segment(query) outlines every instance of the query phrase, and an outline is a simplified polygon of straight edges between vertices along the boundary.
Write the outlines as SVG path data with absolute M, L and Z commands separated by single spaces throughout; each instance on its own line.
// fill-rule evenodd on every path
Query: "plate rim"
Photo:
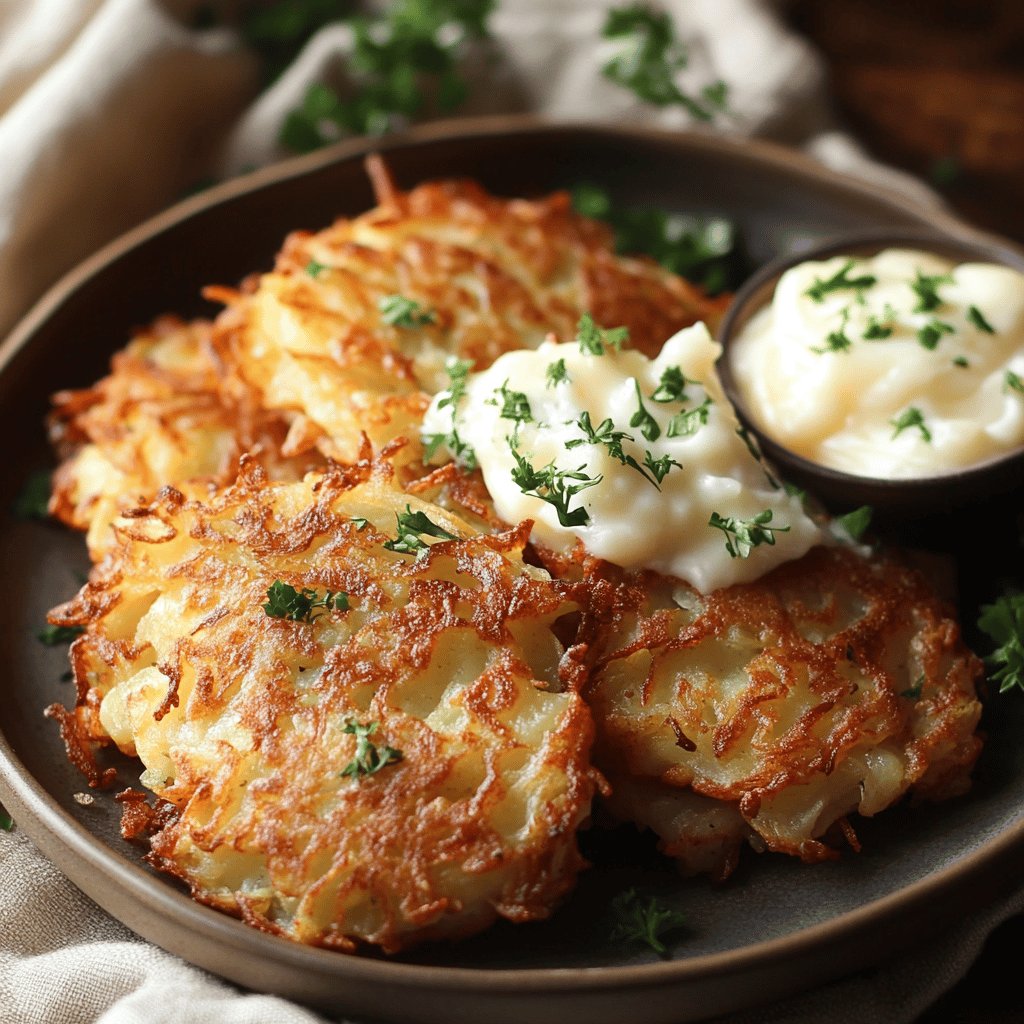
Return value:
M 827 942 L 853 939 L 861 933 L 874 931 L 899 914 L 916 911 L 944 893 L 960 892 L 1024 846 L 1024 817 L 996 833 L 964 857 L 894 892 L 819 923 L 774 938 L 726 950 L 650 964 L 546 968 L 477 968 L 371 959 L 303 945 L 259 932 L 230 916 L 200 904 L 114 851 L 63 809 L 14 753 L 5 734 L 0 730 L 0 798 L 14 814 L 18 826 L 46 856 L 70 877 L 64 866 L 76 860 L 117 879 L 117 885 L 144 907 L 171 915 L 184 927 L 198 930 L 207 938 L 237 949 L 254 946 L 277 962 L 307 969 L 314 966 L 338 977 L 413 985 L 439 992 L 451 989 L 497 994 L 519 992 L 526 986 L 540 994 L 566 994 L 672 985 L 783 965 Z M 307 155 L 295 157 L 229 181 L 178 202 L 118 236 L 61 276 L 15 325 L 0 346 L 0 374 L 62 304 L 110 264 L 144 242 L 208 208 L 343 161 L 450 140 L 536 133 L 577 134 L 623 141 L 633 139 L 697 149 L 814 179 L 825 185 L 897 204 L 949 235 L 989 241 L 1001 247 L 1021 251 L 1015 243 L 966 223 L 942 205 L 926 205 L 893 189 L 829 169 L 803 153 L 774 142 L 696 131 L 673 131 L 645 126 L 609 125 L 586 121 L 560 122 L 527 114 L 437 121 L 391 137 L 349 139 Z M 859 965 L 852 963 L 831 976 L 852 972 Z M 72 882 L 95 899 L 76 879 Z

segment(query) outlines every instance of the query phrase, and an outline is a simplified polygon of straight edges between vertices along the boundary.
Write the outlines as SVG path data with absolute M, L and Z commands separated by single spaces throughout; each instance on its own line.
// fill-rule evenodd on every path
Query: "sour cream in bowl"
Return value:
M 832 505 L 868 504 L 894 516 L 942 511 L 1024 485 L 1024 257 L 1008 246 L 923 235 L 845 239 L 780 260 L 764 268 L 738 293 L 721 329 L 725 354 L 719 368 L 723 385 L 739 414 L 783 473 Z

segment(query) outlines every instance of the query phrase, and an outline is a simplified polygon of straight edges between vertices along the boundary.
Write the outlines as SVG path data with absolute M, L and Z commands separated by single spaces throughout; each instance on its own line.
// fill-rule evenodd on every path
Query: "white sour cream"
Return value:
M 817 302 L 811 293 L 817 282 L 828 282 L 850 261 L 843 257 L 800 264 L 781 276 L 771 305 L 755 314 L 729 349 L 733 375 L 748 412 L 764 432 L 795 453 L 820 464 L 859 475 L 886 478 L 935 476 L 979 463 L 1024 445 L 1024 393 L 1017 387 L 1024 378 L 1024 273 L 992 264 L 954 264 L 926 252 L 893 249 L 854 263 L 846 278 L 874 277 L 876 282 L 863 288 L 827 288 Z M 936 297 L 927 299 L 914 286 L 918 276 L 948 278 L 923 289 Z
M 450 435 L 453 426 L 461 443 L 471 445 L 499 515 L 510 523 L 532 518 L 537 541 L 562 550 L 580 539 L 590 553 L 629 569 L 650 569 L 684 579 L 703 592 L 752 579 L 828 540 L 805 513 L 799 499 L 773 484 L 738 432 L 738 422 L 720 387 L 714 364 L 721 350 L 701 323 L 672 336 L 653 362 L 637 351 L 606 349 L 601 356 L 582 352 L 578 344 L 543 343 L 538 350 L 505 353 L 484 373 L 471 374 L 453 413 L 450 391 L 436 396 L 426 416 L 423 435 Z M 562 513 L 587 520 L 570 526 L 560 522 L 557 506 L 527 491 L 549 493 L 545 487 L 525 487 L 512 447 L 532 469 L 579 474 L 559 478 L 569 487 L 597 480 L 564 500 Z M 747 522 L 771 512 L 752 545 L 708 523 L 712 515 Z M 580 420 L 587 412 L 593 432 L 619 430 L 622 457 L 638 465 L 623 464 L 606 443 L 589 441 Z M 529 404 L 529 421 L 501 415 L 523 406 L 513 393 L 521 393 Z M 667 398 L 680 373 L 686 377 L 683 396 L 658 402 L 652 395 Z M 548 370 L 561 362 L 566 380 L 553 384 Z M 660 462 L 666 471 L 657 487 L 655 470 L 643 464 Z M 730 556 L 727 541 L 738 553 Z

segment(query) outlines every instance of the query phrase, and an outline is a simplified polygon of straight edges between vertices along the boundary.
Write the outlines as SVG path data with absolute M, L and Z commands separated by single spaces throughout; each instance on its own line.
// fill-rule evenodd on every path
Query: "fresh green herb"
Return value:
M 933 318 L 917 331 L 917 339 L 922 346 L 930 351 L 936 348 L 943 335 L 955 333 L 955 328 L 949 324 Z
M 1004 385 L 1007 390 L 1014 390 L 1024 395 L 1024 380 L 1017 374 L 1010 370 L 1005 371 Z
M 547 366 L 546 373 L 546 387 L 550 388 L 562 383 L 570 382 L 564 359 L 561 358 Z
M 449 450 L 455 462 L 471 472 L 477 468 L 477 456 L 472 446 L 462 440 L 455 427 L 449 433 L 421 434 L 421 442 L 424 447 L 424 461 L 429 462 L 437 451 L 443 446 Z
M 667 949 L 661 936 L 685 926 L 685 919 L 682 914 L 663 905 L 653 897 L 643 898 L 632 888 L 619 894 L 612 900 L 611 908 L 616 918 L 616 922 L 610 936 L 613 941 L 645 944 L 660 955 L 666 955 Z
M 645 451 L 644 467 L 651 472 L 657 484 L 660 485 L 673 466 L 677 468 L 682 468 L 682 464 L 672 458 L 667 454 L 656 460 L 650 451 Z
M 772 510 L 767 509 L 747 520 L 731 517 L 723 517 L 716 512 L 712 512 L 708 525 L 713 528 L 721 530 L 725 535 L 725 546 L 731 557 L 747 558 L 754 548 L 764 544 L 772 546 L 776 543 L 775 532 L 789 532 L 790 526 L 776 527 L 768 525 L 774 519 Z
M 589 411 L 584 410 L 574 424 L 583 432 L 584 437 L 571 439 L 565 443 L 565 447 L 570 450 L 585 444 L 591 444 L 605 447 L 609 455 L 623 465 L 627 465 L 637 471 L 654 486 L 658 487 L 660 480 L 649 476 L 642 465 L 632 456 L 626 453 L 623 448 L 623 441 L 635 442 L 635 438 L 627 432 L 615 429 L 613 421 L 608 417 L 595 428 L 592 423 Z
M 15 500 L 13 504 L 12 510 L 15 517 L 22 520 L 45 520 L 49 517 L 48 506 L 51 489 L 51 476 L 49 471 L 42 470 L 33 473 L 29 476 Z
M 572 190 L 574 208 L 582 215 L 608 222 L 613 229 L 617 251 L 622 254 L 646 254 L 670 271 L 698 284 L 711 295 L 737 287 L 748 271 L 733 222 L 718 218 L 703 218 L 648 208 L 620 208 L 612 204 L 609 192 L 596 185 L 582 182 Z
M 602 68 L 605 77 L 631 91 L 642 100 L 659 107 L 682 106 L 697 120 L 709 121 L 727 105 L 727 85 L 720 80 L 703 88 L 700 100 L 682 92 L 676 83 L 677 73 L 687 66 L 688 54 L 685 45 L 677 38 L 672 20 L 668 13 L 656 10 L 642 2 L 610 9 L 602 31 L 603 37 L 618 44 L 617 53 Z
M 855 541 L 859 541 L 869 528 L 873 515 L 873 510 L 871 506 L 865 505 L 836 518 L 836 523 Z
M 84 627 L 78 626 L 69 626 L 49 624 L 35 634 L 37 639 L 46 646 L 58 646 L 62 644 L 68 644 L 84 632 Z
M 965 356 L 961 355 L 956 357 L 952 359 L 952 364 L 958 367 L 963 368 L 969 368 L 969 362 Z
M 343 732 L 356 736 L 356 748 L 353 760 L 341 771 L 341 776 L 362 777 L 372 775 L 389 765 L 400 761 L 404 758 L 402 752 L 386 744 L 377 746 L 369 738 L 377 731 L 379 723 L 375 721 L 364 724 L 353 721 L 344 725 Z
M 850 277 L 850 273 L 856 265 L 857 261 L 851 258 L 846 261 L 831 277 L 824 280 L 816 277 L 812 285 L 805 293 L 816 302 L 822 302 L 828 294 L 841 290 L 853 290 L 858 291 L 872 286 L 877 283 L 877 278 L 870 274 L 865 274 L 858 277 Z
M 689 436 L 693 435 L 700 427 L 707 424 L 709 418 L 712 401 L 711 397 L 706 397 L 700 405 L 690 409 L 682 411 L 672 417 L 666 427 L 666 436 L 670 438 Z
M 862 336 L 864 340 L 881 340 L 888 339 L 893 334 L 897 313 L 895 309 L 888 303 L 886 303 L 881 316 L 871 315 Z
M 327 590 L 324 596 L 320 597 L 315 590 L 307 588 L 298 589 L 277 579 L 268 589 L 267 594 L 268 601 L 263 606 L 265 613 L 271 617 L 311 623 L 320 615 L 331 610 L 344 611 L 350 607 L 347 592 Z
M 783 490 L 788 496 L 796 498 L 802 503 L 806 502 L 807 496 L 807 491 L 787 481 L 783 481 L 782 486 Z
M 637 427 L 646 440 L 651 441 L 657 440 L 661 433 L 660 426 L 652 415 L 646 410 L 638 381 L 634 379 L 635 391 L 638 408 L 629 421 L 630 427 Z
M 509 390 L 507 380 L 493 393 L 501 399 L 499 415 L 502 418 L 512 420 L 518 424 L 534 422 L 527 394 L 519 391 Z M 496 406 L 500 405 L 497 398 L 488 399 L 488 403 Z
M 925 675 L 921 674 L 915 682 L 913 686 L 900 692 L 900 696 L 915 702 L 920 699 L 925 681 Z
M 682 402 L 687 400 L 685 389 L 687 384 L 700 384 L 699 381 L 687 379 L 680 367 L 668 367 L 662 374 L 657 388 L 650 396 L 651 400 L 659 403 Z
M 12 818 L 2 805 L 0 805 L 0 830 L 10 832 L 13 828 L 14 823 Z
M 487 37 L 486 23 L 496 0 L 392 0 L 383 15 L 374 19 L 354 18 L 349 20 L 354 36 L 352 52 L 347 62 L 353 84 L 345 96 L 326 85 L 315 82 L 308 90 L 300 107 L 285 118 L 280 137 L 282 144 L 296 152 L 307 152 L 345 135 L 377 135 L 399 128 L 424 115 L 451 113 L 465 100 L 468 90 L 458 66 L 468 40 Z
M 981 607 L 978 622 L 979 629 L 998 645 L 985 659 L 993 681 L 999 684 L 999 692 L 1004 693 L 1016 687 L 1024 692 L 1024 594 L 1008 593 L 999 597 L 994 603 Z
M 321 263 L 314 258 L 310 260 L 306 266 L 305 271 L 309 276 L 315 279 L 318 278 L 321 273 L 329 269 L 328 265 Z
M 822 354 L 847 351 L 851 348 L 852 342 L 845 332 L 850 316 L 850 311 L 848 307 L 841 312 L 841 323 L 839 327 L 827 335 L 824 346 L 820 347 L 812 347 L 811 351 Z
M 446 362 L 446 370 L 449 380 L 449 388 L 440 397 L 437 405 L 438 409 L 451 406 L 454 411 L 465 394 L 469 373 L 473 365 L 472 361 L 459 359 L 451 355 Z
M 431 310 L 422 310 L 419 302 L 398 294 L 392 294 L 380 298 L 378 302 L 378 308 L 385 323 L 402 328 L 412 329 L 429 325 L 436 322 L 436 314 Z
M 366 529 L 369 524 L 369 520 L 364 517 L 354 516 L 349 518 L 350 520 L 359 532 Z
M 597 356 L 603 355 L 608 347 L 620 350 L 622 345 L 629 340 L 629 333 L 627 328 L 622 326 L 608 329 L 598 327 L 589 313 L 584 313 L 578 322 L 576 340 L 582 353 Z
M 953 283 L 953 279 L 949 274 L 935 275 L 926 275 L 917 269 L 915 280 L 909 284 L 918 300 L 912 312 L 931 312 L 939 308 L 944 303 L 938 291 L 940 285 Z
M 277 78 L 292 62 L 311 37 L 325 25 L 341 20 L 351 13 L 352 4 L 347 0 L 275 0 L 271 3 L 247 5 L 241 26 L 243 37 L 259 55 L 263 65 L 264 79 L 267 84 Z M 211 19 L 207 24 L 215 24 L 219 21 L 214 10 L 207 10 Z
M 384 548 L 400 553 L 417 554 L 428 549 L 429 545 L 421 539 L 423 535 L 445 540 L 455 540 L 459 538 L 436 524 L 422 511 L 413 512 L 408 502 L 404 513 L 396 513 L 398 535 L 396 539 L 385 542 Z
M 895 428 L 891 438 L 895 439 L 903 431 L 910 428 L 918 428 L 922 438 L 925 442 L 931 442 L 933 436 L 925 423 L 924 416 L 918 408 L 910 407 L 889 423 Z
M 985 333 L 992 334 L 996 333 L 994 328 L 980 311 L 977 306 L 972 305 L 968 307 L 967 318 L 977 329 Z
M 583 526 L 591 520 L 584 505 L 570 510 L 570 502 L 580 492 L 601 483 L 602 476 L 588 477 L 583 464 L 574 471 L 558 469 L 553 462 L 537 470 L 516 448 L 514 439 L 509 439 L 511 452 L 516 463 L 511 475 L 514 482 L 523 493 L 536 497 L 555 508 L 559 522 L 564 527 Z

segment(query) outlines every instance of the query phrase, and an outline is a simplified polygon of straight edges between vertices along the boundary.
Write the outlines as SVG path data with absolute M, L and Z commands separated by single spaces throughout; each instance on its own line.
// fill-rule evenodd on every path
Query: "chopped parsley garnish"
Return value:
M 467 443 L 463 441 L 454 425 L 454 420 L 457 407 L 465 395 L 468 375 L 473 365 L 471 361 L 451 356 L 446 363 L 446 370 L 449 380 L 449 388 L 438 396 L 437 406 L 439 410 L 450 406 L 452 418 L 452 429 L 447 433 L 423 434 L 421 440 L 425 450 L 425 461 L 429 461 L 441 446 L 447 447 L 455 461 L 470 471 L 476 469 L 477 459 L 474 449 Z
M 712 401 L 711 397 L 705 397 L 704 401 L 699 406 L 679 412 L 671 418 L 666 428 L 666 436 L 670 438 L 691 436 L 702 426 L 707 424 L 709 418 Z
M 967 316 L 968 321 L 979 330 L 985 333 L 992 334 L 996 333 L 994 328 L 988 321 L 976 306 L 972 305 L 968 307 Z
M 667 949 L 661 936 L 685 926 L 685 918 L 679 912 L 664 906 L 655 898 L 641 896 L 631 888 L 615 896 L 611 903 L 611 909 L 617 919 L 609 937 L 614 941 L 645 944 L 660 955 L 667 954 Z
M 961 355 L 956 357 L 952 359 L 952 365 L 962 368 L 968 368 L 970 364 L 965 356 Z
M 514 439 L 509 438 L 510 448 L 516 465 L 511 474 L 513 481 L 524 494 L 536 497 L 555 508 L 560 525 L 564 527 L 576 527 L 585 525 L 591 520 L 584 505 L 570 510 L 569 506 L 573 498 L 580 492 L 601 483 L 602 476 L 588 477 L 583 464 L 574 471 L 558 469 L 552 461 L 538 470 L 516 449 Z
M 376 745 L 369 738 L 378 730 L 379 723 L 375 721 L 364 724 L 353 721 L 344 725 L 343 732 L 356 736 L 356 748 L 353 760 L 340 772 L 341 776 L 362 777 L 372 775 L 389 765 L 403 760 L 402 752 L 386 744 Z
M 790 527 L 770 526 L 773 516 L 772 510 L 767 509 L 747 520 L 731 517 L 723 517 L 716 512 L 712 512 L 708 523 L 710 527 L 721 530 L 725 535 L 725 547 L 730 556 L 744 558 L 748 557 L 753 549 L 763 544 L 771 546 L 776 544 L 775 532 L 789 532 Z
M 45 520 L 49 517 L 48 506 L 51 489 L 51 475 L 49 471 L 42 470 L 33 473 L 28 477 L 13 504 L 12 510 L 15 517 L 22 520 Z
M 998 645 L 985 659 L 993 681 L 999 684 L 999 692 L 1004 693 L 1015 688 L 1024 691 L 1024 594 L 1015 593 L 1001 595 L 993 604 L 982 606 L 978 620 L 978 628 Z
M 308 588 L 298 589 L 280 580 L 276 580 L 267 591 L 268 602 L 262 606 L 267 616 L 311 623 L 322 614 L 331 610 L 346 611 L 349 607 L 347 592 L 327 590 L 322 598 L 315 590 Z
M 379 298 L 378 307 L 384 322 L 397 327 L 411 329 L 426 326 L 432 324 L 436 321 L 436 314 L 431 310 L 423 310 L 419 302 L 399 294 L 392 294 Z
M 576 340 L 582 353 L 597 356 L 603 355 L 608 347 L 618 350 L 629 340 L 629 330 L 623 326 L 607 329 L 598 327 L 589 313 L 584 313 L 578 322 Z
M 673 466 L 677 468 L 682 468 L 682 464 L 666 454 L 656 460 L 650 451 L 645 451 L 644 467 L 650 471 L 659 486 L 668 474 Z
M 455 357 L 449 357 L 446 363 L 446 370 L 449 380 L 449 387 L 440 397 L 437 405 L 439 409 L 450 406 L 455 409 L 464 396 L 467 384 L 468 375 L 473 365 L 472 361 L 459 359 Z
M 921 674 L 912 686 L 900 692 L 900 696 L 915 702 L 920 699 L 925 681 L 925 675 Z
M 353 35 L 352 51 L 346 62 L 352 73 L 351 92 L 344 95 L 319 82 L 309 86 L 300 107 L 287 115 L 279 138 L 283 145 L 296 152 L 309 152 L 344 135 L 379 135 L 402 127 L 421 117 L 453 112 L 465 99 L 469 88 L 458 67 L 468 40 L 487 37 L 487 21 L 496 0 L 393 0 L 379 17 L 347 17 Z M 287 7 L 294 9 L 301 0 L 287 0 Z M 317 0 L 302 0 L 310 6 Z M 341 13 L 335 3 L 335 18 Z M 269 9 L 286 5 L 274 3 Z M 287 21 L 284 13 L 277 21 Z
M 244 38 L 262 58 L 265 83 L 273 81 L 290 65 L 304 45 L 323 26 L 340 20 L 348 15 L 351 9 L 346 0 L 279 0 L 273 4 L 245 5 L 243 9 L 241 28 Z M 199 9 L 205 15 L 204 24 L 194 27 L 208 27 L 218 21 L 212 3 Z
M 850 258 L 830 278 L 824 279 L 816 277 L 812 285 L 805 293 L 816 302 L 822 302 L 828 294 L 842 290 L 852 290 L 859 291 L 875 285 L 878 279 L 873 275 L 865 274 L 855 278 L 849 275 L 856 265 L 857 260 Z
M 893 334 L 897 313 L 895 309 L 888 303 L 886 303 L 881 316 L 871 315 L 862 336 L 864 340 L 886 340 Z
M 939 308 L 944 303 L 938 291 L 940 285 L 953 283 L 953 279 L 949 274 L 933 275 L 926 275 L 917 270 L 915 280 L 909 284 L 918 300 L 912 312 L 931 312 Z
M 1017 374 L 1010 370 L 1006 370 L 1005 374 L 1004 383 L 1006 389 L 1016 391 L 1024 395 L 1024 380 Z
M 709 121 L 726 106 L 728 92 L 726 82 L 717 81 L 704 87 L 699 100 L 681 91 L 676 82 L 678 72 L 688 65 L 687 47 L 677 38 L 672 18 L 667 12 L 657 10 L 642 2 L 610 9 L 602 31 L 602 37 L 618 44 L 617 53 L 601 68 L 605 77 L 632 92 L 642 100 L 657 107 L 682 106 L 697 120 Z
M 58 646 L 62 644 L 68 644 L 84 632 L 84 627 L 78 626 L 69 626 L 49 624 L 35 634 L 37 639 L 46 646 Z
M 644 404 L 638 381 L 634 379 L 635 391 L 638 409 L 630 418 L 629 425 L 638 428 L 646 440 L 651 441 L 657 440 L 661 433 L 661 429 L 655 418 L 648 412 Z
M 550 388 L 562 383 L 570 382 L 564 359 L 561 358 L 556 361 L 548 365 L 546 371 L 546 387 Z
M 699 381 L 687 379 L 680 367 L 668 367 L 662 374 L 657 388 L 650 396 L 651 400 L 659 403 L 682 402 L 688 400 L 685 390 L 687 383 L 699 384 Z
M 404 513 L 396 513 L 398 537 L 385 543 L 383 548 L 401 553 L 417 554 L 428 549 L 429 545 L 421 537 L 429 536 L 443 540 L 456 540 L 460 538 L 434 523 L 423 511 L 413 512 L 408 502 Z
M 572 191 L 573 205 L 579 214 L 607 222 L 614 231 L 617 252 L 624 254 L 646 254 L 670 271 L 698 284 L 712 296 L 739 285 L 748 270 L 734 223 L 721 218 L 702 218 L 670 212 L 655 208 L 621 208 L 613 204 L 607 190 L 591 183 L 580 183 Z
M 8 812 L 0 804 L 0 830 L 10 832 L 13 828 L 14 823 L 12 818 Z
M 943 335 L 955 333 L 955 328 L 947 323 L 933 318 L 917 331 L 917 339 L 922 346 L 930 351 L 936 348 Z
M 320 274 L 329 268 L 328 265 L 322 263 L 313 258 L 308 263 L 305 268 L 305 272 L 311 277 L 315 279 L 319 277 Z
M 421 434 L 421 442 L 424 447 L 424 458 L 426 462 L 430 461 L 439 448 L 445 447 L 450 451 L 455 462 L 471 472 L 477 467 L 477 458 L 476 453 L 472 446 L 462 440 L 454 427 L 449 433 Z
M 532 412 L 527 395 L 519 391 L 509 390 L 507 380 L 493 393 L 501 399 L 500 404 L 497 398 L 488 399 L 488 403 L 496 406 L 500 405 L 499 417 L 521 423 L 528 423 L 533 422 Z
M 620 464 L 629 466 L 638 472 L 657 488 L 665 474 L 660 477 L 649 476 L 642 465 L 632 456 L 624 452 L 623 441 L 635 442 L 635 438 L 628 432 L 616 429 L 612 420 L 607 418 L 594 428 L 589 411 L 584 410 L 574 424 L 583 432 L 584 437 L 572 439 L 565 443 L 565 447 L 570 450 L 585 444 L 591 444 L 605 447 L 610 457 L 616 459 Z M 647 452 L 646 459 L 653 459 L 652 454 Z
M 369 520 L 364 517 L 354 516 L 349 518 L 358 531 L 364 531 L 369 524 Z
M 922 413 L 917 407 L 910 407 L 889 423 L 895 428 L 891 438 L 896 439 L 905 429 L 916 428 L 920 431 L 922 439 L 926 442 L 931 442 L 932 435 L 926 424 Z
M 826 336 L 824 347 L 811 347 L 811 351 L 819 354 L 848 351 L 852 346 L 852 342 L 845 332 L 849 321 L 850 313 L 848 306 L 841 312 L 841 325 Z
M 836 523 L 855 541 L 859 541 L 863 536 L 869 527 L 873 516 L 873 507 L 865 505 L 836 518 Z

